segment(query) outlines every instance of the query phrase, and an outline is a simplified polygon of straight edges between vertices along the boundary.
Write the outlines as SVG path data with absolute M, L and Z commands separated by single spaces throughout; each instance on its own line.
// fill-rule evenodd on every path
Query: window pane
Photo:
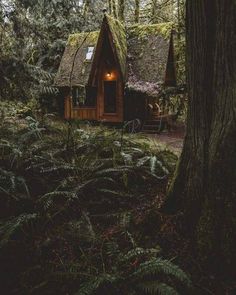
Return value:
M 88 49 L 86 55 L 86 60 L 91 60 L 93 55 L 94 49 L 94 47 L 88 47 Z
M 73 106 L 76 107 L 82 104 L 84 104 L 85 98 L 85 87 L 73 87 L 72 92 L 72 94 Z

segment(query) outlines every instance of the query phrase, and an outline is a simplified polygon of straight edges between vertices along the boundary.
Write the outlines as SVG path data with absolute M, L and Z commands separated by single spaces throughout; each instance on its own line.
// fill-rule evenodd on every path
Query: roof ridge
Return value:
M 118 19 L 111 16 L 107 14 L 105 14 L 104 18 L 106 21 L 110 31 L 113 39 L 113 43 L 116 53 L 120 66 L 121 71 L 124 79 L 125 81 L 126 75 L 126 69 L 127 49 L 127 33 L 126 28 L 123 23 L 118 20 Z

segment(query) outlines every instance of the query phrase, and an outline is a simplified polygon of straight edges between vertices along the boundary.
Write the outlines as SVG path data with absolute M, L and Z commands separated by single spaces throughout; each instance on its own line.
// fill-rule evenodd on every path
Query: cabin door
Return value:
M 103 83 L 104 105 L 104 114 L 116 114 L 117 112 L 117 81 L 104 81 Z

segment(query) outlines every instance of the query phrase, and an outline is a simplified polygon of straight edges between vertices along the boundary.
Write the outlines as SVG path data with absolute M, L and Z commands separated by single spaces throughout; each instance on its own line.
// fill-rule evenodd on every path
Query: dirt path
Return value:
M 183 147 L 183 143 L 185 134 L 185 130 L 184 126 L 180 126 L 174 131 L 168 132 L 166 131 L 159 134 L 147 134 L 148 137 L 156 143 L 158 144 L 159 143 L 166 146 L 168 148 L 179 153 L 180 153 Z

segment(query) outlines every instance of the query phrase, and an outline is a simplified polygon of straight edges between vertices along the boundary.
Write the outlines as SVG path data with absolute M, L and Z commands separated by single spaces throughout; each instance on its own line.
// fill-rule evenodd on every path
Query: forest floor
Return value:
M 169 131 L 166 130 L 162 132 L 159 134 L 146 134 L 146 135 L 150 140 L 151 145 L 161 145 L 174 152 L 179 155 L 181 152 L 183 147 L 183 143 L 185 134 L 185 127 L 183 124 L 179 124 L 176 128 L 175 130 Z
M 48 116 L 38 121 L 32 117 L 23 118 L 10 109 L 3 118 L 0 128 L 0 147 L 1 161 L 0 178 L 4 180 L 0 216 L 0 275 L 0 290 L 7 294 L 32 294 L 94 294 L 111 294 L 110 290 L 119 290 L 120 295 L 137 294 L 145 294 L 133 289 L 140 280 L 146 285 L 152 277 L 153 268 L 161 269 L 160 279 L 170 287 L 176 288 L 180 294 L 207 295 L 235 295 L 235 283 L 224 278 L 217 277 L 200 264 L 189 238 L 182 235 L 181 214 L 173 215 L 165 215 L 160 209 L 166 195 L 167 188 L 173 176 L 177 160 L 182 150 L 184 135 L 184 128 L 180 126 L 174 131 L 154 135 L 138 134 L 125 134 L 120 130 L 112 130 L 102 126 L 93 127 L 76 123 L 69 125 Z M 191 277 L 193 290 L 183 283 L 186 277 L 181 269 Z M 90 293 L 82 293 L 81 287 L 94 288 Z M 136 280 L 129 280 L 139 272 L 143 275 Z M 175 277 L 167 275 L 169 270 Z M 97 284 L 98 278 L 103 283 Z M 25 186 L 21 186 L 23 178 Z M 120 284 L 120 277 L 124 278 Z

